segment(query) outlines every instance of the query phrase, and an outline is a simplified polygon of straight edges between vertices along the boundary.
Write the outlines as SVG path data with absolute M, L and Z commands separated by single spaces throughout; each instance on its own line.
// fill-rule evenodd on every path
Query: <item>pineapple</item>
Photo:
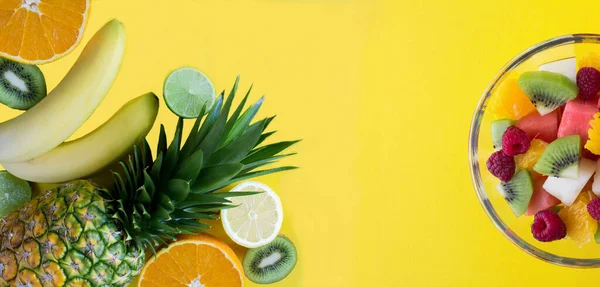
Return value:
M 182 146 L 183 119 L 179 119 L 173 140 L 168 146 L 166 133 L 162 124 L 155 159 L 145 139 L 139 147 L 134 145 L 133 154 L 127 162 L 121 162 L 122 173 L 113 173 L 115 183 L 108 190 L 87 180 L 76 180 L 49 191 L 30 201 L 23 207 L 0 220 L 0 286 L 124 286 L 143 269 L 146 251 L 156 252 L 156 249 L 175 240 L 178 234 L 196 234 L 210 227 L 205 220 L 217 220 L 220 209 L 235 208 L 227 198 L 254 194 L 218 192 L 222 188 L 242 180 L 295 168 L 290 166 L 256 170 L 291 154 L 279 154 L 298 141 L 291 141 L 259 146 L 272 132 L 264 132 L 273 117 L 251 123 L 262 103 L 262 99 L 241 113 L 249 92 L 232 114 L 228 117 L 238 83 L 239 77 L 225 103 L 223 92 L 206 116 L 199 116 Z

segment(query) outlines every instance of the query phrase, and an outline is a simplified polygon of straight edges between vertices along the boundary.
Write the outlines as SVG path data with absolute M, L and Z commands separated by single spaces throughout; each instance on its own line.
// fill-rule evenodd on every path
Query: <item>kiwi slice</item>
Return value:
M 243 260 L 243 267 L 246 277 L 253 282 L 260 284 L 268 284 L 280 281 L 290 274 L 297 262 L 298 257 L 296 248 L 292 242 L 287 238 L 283 236 L 277 236 L 273 241 L 264 246 L 248 250 Z
M 26 110 L 32 107 L 40 101 L 47 95 L 46 82 L 43 74 L 37 66 L 18 63 L 4 58 L 0 58 L 0 102 L 13 109 Z
M 550 143 L 538 161 L 533 168 L 536 172 L 549 176 L 556 177 L 574 179 L 579 179 L 579 163 L 581 155 L 581 143 L 579 135 L 572 135 L 560 138 Z
M 576 98 L 579 90 L 576 84 L 564 75 L 557 73 L 545 71 L 534 71 L 532 72 L 526 72 L 521 75 L 518 80 L 518 84 L 521 89 L 530 99 L 537 109 L 541 116 L 547 114 L 563 105 L 568 101 Z
M 531 175 L 528 170 L 519 170 L 509 182 L 502 182 L 498 184 L 497 188 L 501 194 L 508 203 L 514 214 L 518 217 L 524 214 L 528 208 L 533 192 L 533 188 Z
M 513 126 L 515 125 L 515 121 L 508 119 L 499 119 L 501 120 L 496 120 L 491 123 L 491 134 L 494 147 L 496 151 L 501 149 L 502 147 L 502 136 L 508 127 Z

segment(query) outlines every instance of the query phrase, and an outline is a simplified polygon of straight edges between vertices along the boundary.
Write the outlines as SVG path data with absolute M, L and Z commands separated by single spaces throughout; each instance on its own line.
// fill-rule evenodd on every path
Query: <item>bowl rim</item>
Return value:
M 478 199 L 486 214 L 499 231 L 511 242 L 519 248 L 534 257 L 546 262 L 561 266 L 580 268 L 595 268 L 600 267 L 600 258 L 587 258 L 583 259 L 577 258 L 559 256 L 540 249 L 528 243 L 522 239 L 509 228 L 498 215 L 488 198 L 482 181 L 478 158 L 478 150 L 479 132 L 485 109 L 485 105 L 491 96 L 491 92 L 505 75 L 523 62 L 529 59 L 535 55 L 546 50 L 565 45 L 580 43 L 600 43 L 600 34 L 582 33 L 584 34 L 571 34 L 555 37 L 539 43 L 527 49 L 511 59 L 508 63 L 504 65 L 487 86 L 480 98 L 472 119 L 469 134 L 469 160 L 471 177 Z

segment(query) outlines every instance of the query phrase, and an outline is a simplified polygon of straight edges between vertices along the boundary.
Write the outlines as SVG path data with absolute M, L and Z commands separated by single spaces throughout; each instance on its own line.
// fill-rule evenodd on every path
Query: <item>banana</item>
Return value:
M 38 157 L 24 162 L 3 164 L 4 168 L 17 177 L 30 181 L 41 183 L 55 183 L 64 182 L 80 178 L 84 178 L 101 170 L 125 156 L 139 140 L 146 136 L 151 129 L 157 116 L 159 105 L 158 98 L 152 93 L 148 93 L 130 101 L 119 110 L 104 124 L 84 137 L 60 145 L 54 149 Z
M 112 20 L 97 32 L 86 46 L 84 50 L 74 65 L 57 87 L 40 102 L 32 108 L 15 118 L 0 124 L 0 164 L 26 161 L 41 155 L 58 146 L 70 137 L 89 117 L 98 106 L 108 92 L 116 78 L 123 59 L 125 47 L 125 31 L 123 26 L 118 20 Z

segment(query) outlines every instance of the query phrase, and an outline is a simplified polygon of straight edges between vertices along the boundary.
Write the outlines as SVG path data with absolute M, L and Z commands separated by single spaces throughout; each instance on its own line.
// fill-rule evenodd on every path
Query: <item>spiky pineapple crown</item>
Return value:
M 183 118 L 179 119 L 173 140 L 168 146 L 164 126 L 161 126 L 155 160 L 145 139 L 140 147 L 135 146 L 133 153 L 127 162 L 119 162 L 123 169 L 122 174 L 114 173 L 115 186 L 112 190 L 110 196 L 115 202 L 112 212 L 126 233 L 126 238 L 150 249 L 176 239 L 177 234 L 193 234 L 205 231 L 210 226 L 198 220 L 215 220 L 220 210 L 236 207 L 226 198 L 254 194 L 249 192 L 216 192 L 221 189 L 236 182 L 260 176 L 297 168 L 289 166 L 258 170 L 262 167 L 276 162 L 282 158 L 294 154 L 279 154 L 298 141 L 286 141 L 260 146 L 263 141 L 276 132 L 264 132 L 274 117 L 270 117 L 251 123 L 263 103 L 263 98 L 241 113 L 252 88 L 248 92 L 233 113 L 229 116 L 230 109 L 237 90 L 239 80 L 239 76 L 224 104 L 224 91 L 217 99 L 211 110 L 204 116 L 204 109 L 196 119 L 193 127 L 182 147 Z

